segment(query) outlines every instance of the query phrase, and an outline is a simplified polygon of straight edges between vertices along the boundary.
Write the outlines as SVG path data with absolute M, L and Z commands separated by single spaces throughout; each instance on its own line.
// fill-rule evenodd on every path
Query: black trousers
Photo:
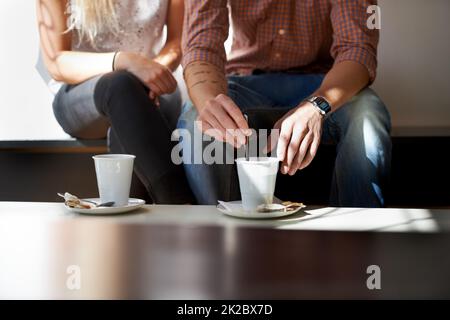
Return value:
M 172 162 L 170 153 L 176 142 L 171 142 L 171 134 L 175 127 L 181 104 L 179 93 L 160 97 L 160 105 L 159 109 L 150 99 L 148 90 L 138 78 L 126 71 L 117 71 L 96 77 L 77 85 L 63 85 L 54 99 L 53 106 L 55 117 L 65 132 L 76 138 L 91 139 L 106 138 L 109 129 L 109 145 L 111 153 L 126 153 L 135 155 L 135 173 L 144 186 L 154 203 L 165 204 L 175 204 L 194 203 L 195 201 L 187 182 L 183 167 Z

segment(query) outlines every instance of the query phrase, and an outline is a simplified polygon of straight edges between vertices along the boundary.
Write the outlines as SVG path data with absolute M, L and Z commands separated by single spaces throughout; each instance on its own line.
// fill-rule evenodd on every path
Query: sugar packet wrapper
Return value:
M 65 205 L 71 208 L 88 209 L 95 207 L 96 206 L 92 203 L 87 202 L 78 198 L 78 197 L 67 192 L 66 191 L 64 195 L 60 194 L 57 194 L 61 197 L 65 199 Z

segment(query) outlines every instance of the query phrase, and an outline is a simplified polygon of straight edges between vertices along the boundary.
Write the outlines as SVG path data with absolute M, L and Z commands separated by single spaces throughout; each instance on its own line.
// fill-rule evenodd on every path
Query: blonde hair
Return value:
M 115 6 L 114 5 L 114 0 L 69 0 L 68 3 L 67 13 L 69 17 L 68 26 L 68 31 L 76 30 L 79 34 L 79 38 L 80 40 L 84 38 L 94 44 L 94 40 L 97 35 L 104 32 L 109 32 L 116 33 L 118 30 L 118 24 Z

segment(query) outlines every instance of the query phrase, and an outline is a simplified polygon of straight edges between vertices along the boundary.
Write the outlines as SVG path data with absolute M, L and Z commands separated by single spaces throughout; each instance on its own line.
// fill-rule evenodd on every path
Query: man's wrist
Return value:
M 313 95 L 303 100 L 307 102 L 311 105 L 324 117 L 331 112 L 331 108 L 332 109 L 330 104 L 324 97 L 320 96 Z
M 305 108 L 310 110 L 311 112 L 311 114 L 316 114 L 322 119 L 326 117 L 313 105 L 313 104 L 308 101 L 304 100 L 304 102 L 303 100 L 299 106 L 299 108 Z

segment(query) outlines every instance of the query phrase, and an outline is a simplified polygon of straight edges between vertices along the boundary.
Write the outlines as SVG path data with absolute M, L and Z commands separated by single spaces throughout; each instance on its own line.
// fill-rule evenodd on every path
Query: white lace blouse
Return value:
M 136 52 L 143 54 L 149 58 L 155 57 L 163 47 L 163 32 L 168 9 L 168 0 L 115 0 L 116 12 L 118 17 L 119 31 L 116 35 L 112 33 L 97 34 L 94 47 L 87 39 L 79 39 L 78 31 L 72 31 L 72 50 L 76 51 L 95 52 L 129 51 Z M 45 80 L 51 93 L 55 95 L 61 87 L 63 83 L 52 79 L 45 68 L 38 68 L 41 77 Z M 42 57 L 40 55 L 38 61 L 38 66 L 43 65 Z
M 78 32 L 73 31 L 72 38 L 72 50 L 77 51 L 100 52 L 109 52 L 121 50 L 131 51 L 140 53 L 150 58 L 155 57 L 161 49 L 163 45 L 163 31 L 166 19 L 168 7 L 168 0 L 117 0 L 115 3 L 119 26 L 119 31 L 116 35 L 112 33 L 98 34 L 95 39 L 95 47 L 86 39 L 79 39 Z

